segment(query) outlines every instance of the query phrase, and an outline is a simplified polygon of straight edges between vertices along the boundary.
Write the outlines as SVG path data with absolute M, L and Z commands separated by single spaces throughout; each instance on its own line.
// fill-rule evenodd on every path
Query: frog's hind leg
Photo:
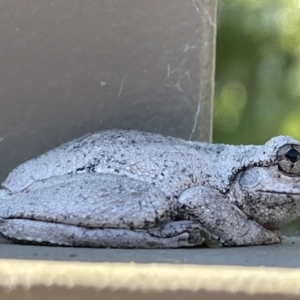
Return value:
M 20 243 L 48 244 L 53 245 L 92 247 L 131 248 L 169 248 L 188 247 L 200 245 L 205 241 L 198 224 L 191 221 L 183 221 L 173 222 L 146 230 L 113 229 L 107 228 L 102 229 L 96 228 L 87 228 L 70 225 L 23 219 L 2 219 L 0 222 L 0 228 L 3 235 L 7 238 Z
M 149 183 L 125 177 L 108 174 L 85 173 L 48 179 L 33 185 L 25 191 L 12 195 L 8 198 L 0 199 L 0 232 L 6 237 L 19 242 L 42 244 L 51 244 L 71 246 L 130 248 L 167 248 L 188 247 L 202 244 L 203 236 L 199 222 L 183 220 L 179 221 L 171 221 L 172 215 L 177 210 L 173 203 L 161 190 Z

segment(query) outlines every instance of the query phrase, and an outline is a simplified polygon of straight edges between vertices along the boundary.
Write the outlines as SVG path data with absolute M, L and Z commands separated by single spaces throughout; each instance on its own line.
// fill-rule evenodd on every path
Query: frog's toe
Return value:
M 201 244 L 205 243 L 205 235 L 203 231 L 194 229 L 196 230 L 190 230 L 189 235 L 188 242 L 193 245 L 203 245 Z
M 147 231 L 150 235 L 154 237 L 174 239 L 178 238 L 179 243 L 177 247 L 187 247 L 198 246 L 204 244 L 207 238 L 205 232 L 199 223 L 193 221 L 185 220 L 180 220 L 178 221 L 172 221 L 154 228 L 148 229 Z

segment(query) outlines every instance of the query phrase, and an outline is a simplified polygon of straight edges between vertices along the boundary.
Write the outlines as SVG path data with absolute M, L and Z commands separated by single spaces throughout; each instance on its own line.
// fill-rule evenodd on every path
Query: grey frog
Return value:
M 3 236 L 18 242 L 95 247 L 154 248 L 170 248 L 217 244 L 227 246 L 253 245 L 279 243 L 281 240 L 279 226 L 297 218 L 300 213 L 300 144 L 290 137 L 281 136 L 273 138 L 261 146 L 237 146 L 186 141 L 178 138 L 166 137 L 156 134 L 122 130 L 111 130 L 91 134 L 64 144 L 57 148 L 22 164 L 12 171 L 3 183 L 0 192 L 0 231 Z

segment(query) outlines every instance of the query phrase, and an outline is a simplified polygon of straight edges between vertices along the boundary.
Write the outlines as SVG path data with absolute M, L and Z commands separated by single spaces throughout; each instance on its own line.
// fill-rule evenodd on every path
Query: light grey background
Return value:
M 0 182 L 18 164 L 65 142 L 88 132 L 111 128 L 128 128 L 161 133 L 191 139 L 209 140 L 211 136 L 211 103 L 213 87 L 215 27 L 215 15 L 216 1 L 204 0 L 150 0 L 84 0 L 46 0 L 1 0 L 0 5 L 0 97 L 1 104 L 0 117 Z

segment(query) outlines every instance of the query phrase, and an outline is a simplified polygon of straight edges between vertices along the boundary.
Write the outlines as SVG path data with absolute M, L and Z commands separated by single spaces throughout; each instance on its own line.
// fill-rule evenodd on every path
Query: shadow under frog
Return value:
M 3 236 L 16 242 L 73 246 L 135 248 L 172 248 L 205 245 L 241 246 L 280 243 L 281 239 L 279 227 L 298 217 L 300 213 L 300 145 L 296 140 L 285 136 L 274 137 L 262 146 L 239 146 L 193 142 L 171 137 L 166 137 L 156 134 L 122 130 L 110 130 L 91 134 L 64 144 L 36 158 L 23 163 L 11 172 L 3 183 L 0 192 L 0 232 Z

